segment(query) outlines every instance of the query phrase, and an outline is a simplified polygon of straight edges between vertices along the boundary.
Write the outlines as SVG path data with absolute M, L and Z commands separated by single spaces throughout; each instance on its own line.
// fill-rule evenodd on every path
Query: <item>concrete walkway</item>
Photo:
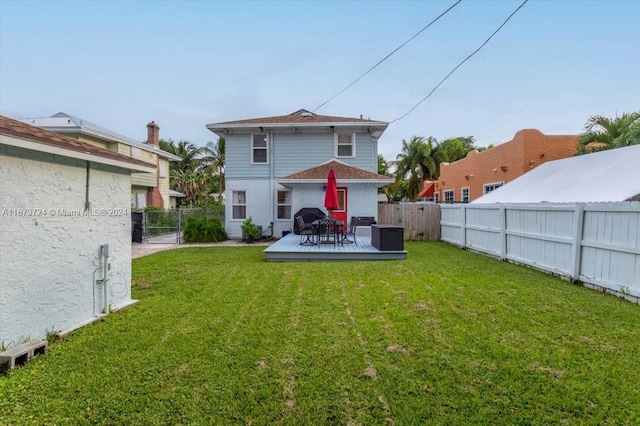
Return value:
M 237 240 L 228 240 L 223 242 L 213 243 L 187 243 L 183 244 L 169 243 L 131 243 L 132 259 L 167 250 L 194 247 L 219 247 L 240 246 L 244 247 L 257 246 L 268 246 L 275 241 L 261 241 L 250 244 Z

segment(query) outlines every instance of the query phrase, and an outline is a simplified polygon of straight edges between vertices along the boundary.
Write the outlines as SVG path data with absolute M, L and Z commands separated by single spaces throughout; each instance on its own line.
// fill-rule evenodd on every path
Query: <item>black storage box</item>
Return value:
M 371 227 L 371 242 L 374 247 L 381 251 L 400 251 L 404 250 L 403 237 L 404 230 L 401 226 L 382 224 L 373 224 Z

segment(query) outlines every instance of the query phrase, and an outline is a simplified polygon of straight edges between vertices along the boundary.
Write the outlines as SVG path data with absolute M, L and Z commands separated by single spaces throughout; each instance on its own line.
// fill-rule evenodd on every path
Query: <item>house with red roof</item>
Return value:
M 208 124 L 207 128 L 226 140 L 225 195 L 227 202 L 225 227 L 230 237 L 238 238 L 242 235 L 240 226 L 246 218 L 252 217 L 253 221 L 264 229 L 269 226 L 273 227 L 273 235 L 278 236 L 284 231 L 291 231 L 296 213 L 304 208 L 317 208 L 324 210 L 325 187 L 329 170 L 333 168 L 337 180 L 339 208 L 331 214 L 347 222 L 351 216 L 377 216 L 378 189 L 392 183 L 394 179 L 377 174 L 378 140 L 387 127 L 389 123 L 368 119 L 319 115 L 303 109 L 286 115 L 230 121 Z

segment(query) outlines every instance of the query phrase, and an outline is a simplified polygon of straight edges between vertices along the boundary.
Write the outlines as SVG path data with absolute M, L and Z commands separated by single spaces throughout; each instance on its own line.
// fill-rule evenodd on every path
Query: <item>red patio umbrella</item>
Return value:
M 334 210 L 338 209 L 338 201 L 337 186 L 335 174 L 334 170 L 330 169 L 328 175 L 325 196 L 324 206 L 329 212 L 329 214 Z

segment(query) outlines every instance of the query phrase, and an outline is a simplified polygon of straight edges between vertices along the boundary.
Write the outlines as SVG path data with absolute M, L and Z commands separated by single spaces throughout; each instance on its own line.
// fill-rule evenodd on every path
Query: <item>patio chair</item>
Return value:
M 357 221 L 352 216 L 350 224 L 344 226 L 343 234 L 341 240 L 342 244 L 347 243 L 354 243 L 357 247 L 356 235 Z
M 333 244 L 335 248 L 337 240 L 337 231 L 336 220 L 329 218 L 326 218 L 317 220 L 316 232 L 318 240 L 318 246 L 321 246 L 323 244 Z
M 314 240 L 315 236 L 315 232 L 314 227 L 310 224 L 305 223 L 302 216 L 295 216 L 298 223 L 300 234 L 300 245 L 314 245 L 316 244 Z

